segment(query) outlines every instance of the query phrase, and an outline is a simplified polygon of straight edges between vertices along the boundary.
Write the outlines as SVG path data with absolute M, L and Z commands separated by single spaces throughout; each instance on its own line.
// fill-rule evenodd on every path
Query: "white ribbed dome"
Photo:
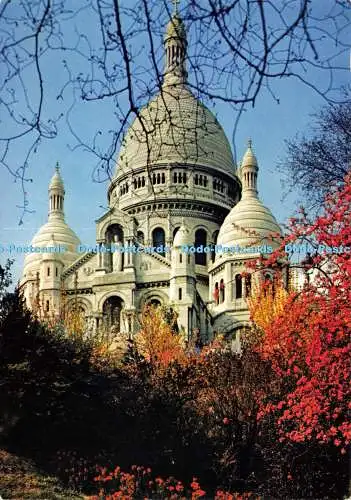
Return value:
M 31 243 L 32 247 L 38 247 L 42 248 L 47 247 L 52 247 L 55 242 L 55 246 L 61 245 L 65 247 L 68 251 L 56 253 L 46 253 L 42 252 L 28 253 L 25 258 L 24 263 L 23 277 L 29 277 L 28 274 L 32 271 L 37 271 L 40 262 L 50 256 L 61 261 L 64 265 L 66 267 L 72 263 L 79 255 L 77 252 L 77 247 L 80 243 L 79 239 L 72 229 L 66 224 L 64 220 L 57 218 L 53 218 L 41 227 L 34 237 Z M 54 241 L 52 237 L 54 234 Z
M 184 226 L 186 225 L 182 225 L 178 230 L 174 238 L 173 245 L 175 247 L 180 247 L 183 245 L 187 245 L 191 244 L 190 231 Z
M 252 197 L 243 199 L 234 207 L 225 219 L 221 227 L 217 240 L 217 245 L 233 246 L 238 245 L 243 247 L 253 245 L 271 244 L 266 238 L 273 233 L 277 233 L 281 234 L 281 230 L 279 225 L 269 209 L 263 205 L 261 201 L 257 198 Z M 255 234 L 249 234 L 250 232 Z M 219 256 L 222 254 L 216 254 Z
M 141 119 L 147 132 L 146 134 L 138 117 L 134 122 L 126 134 L 120 153 L 116 171 L 117 177 L 137 168 L 150 165 L 174 163 L 185 164 L 195 164 L 213 167 L 219 170 L 235 175 L 235 168 L 229 143 L 221 126 L 213 114 L 202 103 L 201 104 L 184 84 L 165 85 L 161 93 L 154 98 L 141 112 Z

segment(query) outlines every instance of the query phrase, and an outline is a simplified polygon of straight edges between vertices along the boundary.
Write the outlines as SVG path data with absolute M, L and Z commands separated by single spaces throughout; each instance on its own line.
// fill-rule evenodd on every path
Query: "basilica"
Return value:
M 78 308 L 95 331 L 103 325 L 114 328 L 116 332 L 132 337 L 138 328 L 138 317 L 146 304 L 170 306 L 177 315 L 178 328 L 188 340 L 196 333 L 207 343 L 217 331 L 235 340 L 249 324 L 247 301 L 256 277 L 251 275 L 245 264 L 247 260 L 272 250 L 271 234 L 281 234 L 281 230 L 271 211 L 260 202 L 257 189 L 258 163 L 250 140 L 240 165 L 235 165 L 230 145 L 221 125 L 211 111 L 195 97 L 188 84 L 186 67 L 187 43 L 185 27 L 176 9 L 167 25 L 164 39 L 165 65 L 161 89 L 140 112 L 125 135 L 119 154 L 115 172 L 107 191 L 108 209 L 96 222 L 96 242 L 88 247 L 84 246 L 65 220 L 64 211 L 65 187 L 58 166 L 49 185 L 49 209 L 48 220 L 32 239 L 32 246 L 46 250 L 31 253 L 26 256 L 20 285 L 29 308 L 38 307 L 43 315 L 60 315 L 62 309 Z

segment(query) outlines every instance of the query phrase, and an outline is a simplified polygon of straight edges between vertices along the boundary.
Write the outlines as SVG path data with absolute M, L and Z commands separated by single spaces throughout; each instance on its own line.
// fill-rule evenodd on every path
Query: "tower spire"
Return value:
M 256 198 L 258 197 L 257 182 L 258 166 L 256 157 L 252 149 L 252 141 L 249 137 L 247 150 L 243 158 L 241 165 L 242 194 L 242 198 L 248 198 L 246 197 Z
M 164 40 L 166 61 L 165 65 L 164 84 L 167 85 L 173 85 L 187 82 L 187 78 L 186 63 L 185 65 L 187 45 L 186 33 L 184 24 L 179 14 L 178 9 L 179 0 L 172 0 L 174 9 L 172 16 L 167 26 Z
M 64 219 L 64 199 L 65 193 L 63 181 L 60 172 L 59 164 L 57 161 L 55 168 L 55 172 L 50 182 L 48 192 L 49 190 L 49 219 L 56 218 Z

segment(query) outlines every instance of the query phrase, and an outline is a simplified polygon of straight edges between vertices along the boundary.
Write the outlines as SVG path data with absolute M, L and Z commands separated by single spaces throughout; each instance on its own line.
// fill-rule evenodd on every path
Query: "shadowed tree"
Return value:
M 325 196 L 329 191 L 333 183 L 340 185 L 344 183 L 345 175 L 350 171 L 351 165 L 351 102 L 349 93 L 345 93 L 345 103 L 339 104 L 330 104 L 314 116 L 315 120 L 310 133 L 287 141 L 287 156 L 280 164 L 280 170 L 287 176 L 287 187 L 292 188 L 298 187 L 303 198 L 304 204 L 307 202 L 309 208 L 322 206 Z

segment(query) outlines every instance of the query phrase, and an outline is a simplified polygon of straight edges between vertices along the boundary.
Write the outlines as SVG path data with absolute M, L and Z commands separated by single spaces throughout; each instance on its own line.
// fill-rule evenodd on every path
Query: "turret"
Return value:
M 62 178 L 61 177 L 58 163 L 57 163 L 54 176 L 53 176 L 49 185 L 49 219 L 57 218 L 64 219 L 64 200 L 65 192 Z
M 255 155 L 252 149 L 252 142 L 250 138 L 248 142 L 248 147 L 241 164 L 240 170 L 242 185 L 242 198 L 258 198 L 257 182 L 258 166 L 257 160 Z
M 61 276 L 63 269 L 62 255 L 60 252 L 60 247 L 55 240 L 54 234 L 52 234 L 51 239 L 47 244 L 47 252 L 44 252 L 40 266 L 40 298 L 42 305 L 42 311 L 46 314 L 51 316 L 59 311 L 61 298 Z
M 192 245 L 190 232 L 185 226 L 183 222 L 175 236 L 172 249 L 171 258 L 170 298 L 170 302 L 175 308 L 178 314 L 178 321 L 179 327 L 185 331 L 187 339 L 190 337 L 193 326 L 193 314 L 192 305 L 195 301 L 196 290 L 195 269 L 195 263 L 194 254 L 189 253 L 185 250 Z

